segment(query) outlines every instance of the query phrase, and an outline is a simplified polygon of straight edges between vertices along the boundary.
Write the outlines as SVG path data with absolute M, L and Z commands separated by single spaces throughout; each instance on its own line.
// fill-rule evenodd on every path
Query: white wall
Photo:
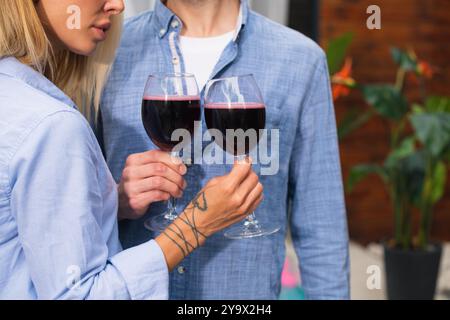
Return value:
M 154 7 L 155 0 L 125 0 L 125 7 L 126 5 L 125 16 L 127 18 L 133 16 L 139 13 L 150 9 Z
M 249 0 L 251 5 L 254 10 L 268 17 L 273 20 L 283 24 L 287 24 L 288 20 L 289 0 Z M 135 15 L 143 11 L 153 8 L 155 2 L 160 0 L 125 0 L 126 8 L 125 17 L 130 17 Z
M 282 24 L 287 25 L 288 23 L 289 4 L 290 0 L 250 0 L 250 4 L 254 10 L 271 19 Z

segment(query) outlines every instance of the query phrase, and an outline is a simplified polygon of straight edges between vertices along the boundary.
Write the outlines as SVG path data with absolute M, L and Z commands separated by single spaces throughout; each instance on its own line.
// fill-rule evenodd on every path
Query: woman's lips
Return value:
M 100 41 L 104 41 L 106 38 L 106 29 L 105 29 L 98 27 L 94 27 L 92 28 L 94 31 L 96 40 Z
M 101 24 L 95 25 L 93 27 L 96 37 L 96 39 L 100 41 L 104 41 L 105 40 L 107 36 L 106 35 L 107 31 L 110 29 L 111 25 L 111 23 L 110 22 L 106 22 Z

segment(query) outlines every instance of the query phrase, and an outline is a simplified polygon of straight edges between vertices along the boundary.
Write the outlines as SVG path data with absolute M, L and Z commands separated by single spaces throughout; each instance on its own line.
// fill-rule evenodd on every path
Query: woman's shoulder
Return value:
M 0 76 L 0 125 L 0 139 L 0 162 L 6 161 L 15 154 L 22 145 L 27 142 L 33 141 L 38 145 L 47 137 L 53 137 L 58 136 L 62 139 L 67 138 L 67 144 L 71 139 L 82 139 L 87 143 L 91 142 L 92 136 L 90 128 L 88 123 L 82 115 L 75 109 L 54 98 L 49 95 L 13 78 L 6 79 Z M 88 137 L 89 141 L 85 141 Z
M 11 117 L 14 115 L 36 118 L 44 117 L 56 111 L 72 110 L 73 108 L 49 95 L 43 91 L 33 87 L 21 80 L 16 78 L 5 76 L 0 74 L 0 115 L 2 118 Z

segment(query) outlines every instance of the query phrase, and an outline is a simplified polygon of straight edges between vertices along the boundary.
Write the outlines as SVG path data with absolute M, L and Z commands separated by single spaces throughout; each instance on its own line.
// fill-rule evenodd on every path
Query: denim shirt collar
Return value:
M 163 2 L 163 0 L 158 0 L 156 3 L 154 12 L 156 17 L 156 26 L 159 37 L 162 38 L 166 35 L 169 30 L 173 20 L 177 20 L 177 25 L 181 26 L 181 21 Z M 240 0 L 241 3 L 240 8 L 240 12 L 236 29 L 236 34 L 234 38 L 234 42 L 238 38 L 239 34 L 244 26 L 246 25 L 250 8 L 249 7 L 248 0 Z
M 36 89 L 45 93 L 63 103 L 71 107 L 76 108 L 74 102 L 61 90 L 54 84 L 43 75 L 35 70 L 29 66 L 22 63 L 13 57 L 5 57 L 0 59 L 0 73 L 19 80 L 24 82 L 30 86 Z

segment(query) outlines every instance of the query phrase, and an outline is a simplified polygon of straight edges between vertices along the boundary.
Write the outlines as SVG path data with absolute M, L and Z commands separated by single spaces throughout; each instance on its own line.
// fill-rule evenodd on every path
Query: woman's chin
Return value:
M 92 42 L 91 44 L 81 47 L 76 47 L 69 48 L 70 51 L 76 54 L 83 56 L 92 56 L 95 52 L 97 48 L 98 44 L 97 42 Z

